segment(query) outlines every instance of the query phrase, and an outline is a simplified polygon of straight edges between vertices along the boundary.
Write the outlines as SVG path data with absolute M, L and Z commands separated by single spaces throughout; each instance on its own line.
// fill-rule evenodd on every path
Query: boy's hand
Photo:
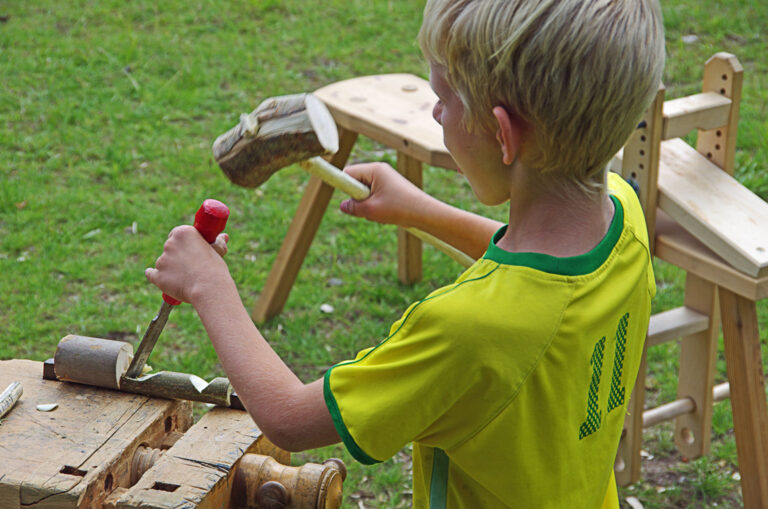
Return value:
M 227 266 L 222 258 L 227 251 L 228 234 L 219 234 L 213 244 L 208 244 L 193 226 L 183 225 L 175 228 L 170 232 L 162 254 L 156 261 L 155 268 L 148 268 L 144 271 L 148 281 L 156 285 L 165 293 L 179 300 L 194 304 L 197 299 L 216 292 L 231 280 Z
M 347 199 L 341 203 L 340 208 L 345 213 L 381 223 L 398 225 L 406 227 L 413 226 L 413 218 L 418 214 L 419 206 L 423 204 L 425 193 L 405 178 L 388 164 L 384 163 L 366 163 L 348 166 L 343 171 L 371 188 L 371 195 L 364 200 Z

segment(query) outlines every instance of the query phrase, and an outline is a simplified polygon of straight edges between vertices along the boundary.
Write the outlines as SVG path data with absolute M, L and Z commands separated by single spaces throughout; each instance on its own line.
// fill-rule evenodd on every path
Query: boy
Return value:
M 342 211 L 373 220 L 420 228 L 480 259 L 456 281 L 409 307 L 384 341 L 331 368 L 323 379 L 304 385 L 277 356 L 251 322 L 222 258 L 190 227 L 174 228 L 155 269 L 147 269 L 147 278 L 169 294 L 194 305 L 238 394 L 263 432 L 280 447 L 295 451 L 342 441 L 361 463 L 382 461 L 413 441 L 413 507 L 618 507 L 613 465 L 629 396 L 638 368 L 655 288 L 643 214 L 633 190 L 615 174 L 606 177 L 605 166 L 633 130 L 659 83 L 663 64 L 663 34 L 658 0 L 428 0 L 419 39 L 430 66 L 430 82 L 439 99 L 432 113 L 443 128 L 445 143 L 480 202 L 491 205 L 510 201 L 509 223 L 505 226 L 432 199 L 384 164 L 355 165 L 345 170 L 373 188 L 368 200 L 342 202 Z M 222 253 L 226 239 L 222 236 L 215 247 Z

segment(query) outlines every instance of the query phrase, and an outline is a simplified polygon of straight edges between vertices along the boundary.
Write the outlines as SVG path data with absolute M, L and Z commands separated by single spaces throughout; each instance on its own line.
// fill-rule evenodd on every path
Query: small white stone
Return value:
M 685 35 L 681 38 L 683 43 L 687 44 L 691 44 L 696 42 L 700 39 L 697 35 L 693 34 L 688 34 L 690 35 Z
M 644 509 L 644 507 L 637 497 L 631 496 L 625 499 L 628 504 L 633 508 L 631 509 Z
M 329 304 L 322 304 L 320 307 L 321 312 L 328 314 L 333 313 L 334 311 L 334 307 Z

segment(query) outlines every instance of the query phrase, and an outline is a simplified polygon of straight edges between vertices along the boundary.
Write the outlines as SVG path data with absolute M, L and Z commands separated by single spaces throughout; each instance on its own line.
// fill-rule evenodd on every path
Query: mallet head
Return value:
M 264 101 L 251 113 L 241 115 L 239 124 L 217 138 L 213 145 L 214 157 L 224 173 L 236 185 L 252 188 L 258 187 L 280 169 L 315 156 L 333 154 L 338 150 L 338 132 L 334 121 L 326 106 L 312 94 L 297 94 L 271 98 Z

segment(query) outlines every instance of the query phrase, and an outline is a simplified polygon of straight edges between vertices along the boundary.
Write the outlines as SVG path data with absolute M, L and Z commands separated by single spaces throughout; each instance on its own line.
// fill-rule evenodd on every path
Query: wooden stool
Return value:
M 392 74 L 354 78 L 326 86 L 314 92 L 328 107 L 340 131 L 340 149 L 330 161 L 339 168 L 343 167 L 359 134 L 364 135 L 397 151 L 397 170 L 415 184 L 422 187 L 422 164 L 452 169 L 456 169 L 455 163 L 443 144 L 442 131 L 430 114 L 437 99 L 426 80 L 407 74 Z M 312 176 L 252 313 L 254 321 L 261 322 L 280 314 L 332 195 L 334 189 Z M 422 274 L 421 255 L 421 241 L 399 228 L 398 235 L 398 276 L 403 283 L 410 284 L 419 280 Z
M 645 411 L 645 352 L 633 393 L 615 468 L 619 485 L 640 480 L 642 428 L 675 418 L 675 444 L 683 455 L 693 459 L 709 452 L 713 402 L 731 396 L 735 433 L 745 507 L 768 507 L 768 415 L 755 302 L 768 296 L 768 205 L 732 178 L 743 68 L 732 54 L 719 53 L 705 65 L 703 93 L 666 102 L 662 88 L 635 133 L 614 161 L 613 170 L 637 183 L 656 256 L 687 271 L 684 307 L 652 316 L 645 348 L 682 337 L 678 381 L 678 400 Z M 722 322 L 729 383 L 713 387 L 718 334 Z M 677 138 L 694 129 L 700 130 L 696 150 Z M 656 206 L 662 211 L 656 220 Z
M 32 507 L 51 509 L 164 509 L 174 507 L 192 509 L 235 509 L 261 507 L 336 508 L 341 505 L 341 487 L 345 469 L 338 459 L 322 465 L 309 464 L 290 468 L 290 453 L 271 444 L 255 425 L 247 412 L 217 407 L 204 414 L 193 426 L 191 403 L 149 397 L 77 384 L 43 379 L 43 363 L 24 360 L 0 361 L 0 388 L 18 380 L 24 388 L 21 398 L 3 419 L 0 428 L 0 509 L 18 509 Z M 59 406 L 51 412 L 37 411 L 37 405 L 55 403 Z

